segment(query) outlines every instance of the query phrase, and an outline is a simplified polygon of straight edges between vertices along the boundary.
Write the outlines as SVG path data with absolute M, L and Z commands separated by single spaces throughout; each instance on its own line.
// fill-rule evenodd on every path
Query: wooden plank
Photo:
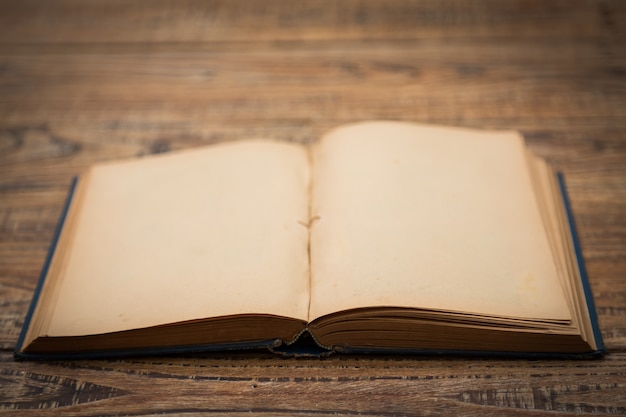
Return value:
M 267 45 L 254 51 L 176 51 L 168 48 L 152 53 L 102 53 L 91 55 L 82 50 L 76 53 L 47 54 L 44 49 L 33 55 L 0 55 L 5 74 L 0 83 L 0 109 L 7 123 L 19 125 L 27 118 L 45 121 L 71 115 L 75 118 L 98 118 L 101 113 L 116 113 L 138 118 L 201 119 L 206 121 L 321 120 L 327 123 L 368 118 L 385 118 L 453 122 L 457 124 L 520 128 L 531 124 L 549 127 L 606 125 L 610 122 L 616 128 L 624 125 L 626 106 L 622 69 L 626 66 L 624 54 L 606 55 L 598 43 L 537 45 L 531 42 L 478 43 L 437 41 L 425 44 L 395 46 L 389 42 L 371 50 L 367 44 L 345 44 L 333 47 L 323 43 L 303 50 L 296 46 Z M 554 55 L 555 48 L 565 52 Z
M 117 0 L 85 3 L 79 0 L 49 1 L 5 1 L 0 2 L 0 25 L 3 29 L 2 41 L 12 43 L 189 42 L 284 40 L 329 40 L 354 39 L 358 40 L 387 39 L 415 39 L 453 37 L 523 37 L 532 38 L 561 37 L 582 38 L 590 36 L 621 36 L 625 35 L 626 6 L 618 0 L 598 2 L 584 1 L 551 1 L 547 6 L 537 1 L 504 2 L 496 0 L 469 3 L 459 0 L 404 1 L 400 0 L 380 2 L 369 0 L 287 2 L 276 0 L 250 3 L 244 0 L 200 1 L 196 0 L 174 1 Z
M 344 356 L 325 359 L 286 359 L 266 354 L 234 354 L 104 361 L 86 361 L 43 363 L 14 362 L 6 353 L 0 353 L 0 378 L 3 388 L 0 395 L 0 414 L 41 417 L 62 409 L 64 415 L 123 415 L 232 413 L 237 416 L 252 412 L 274 415 L 314 414 L 319 415 L 414 416 L 447 414 L 475 416 L 518 415 L 532 410 L 534 415 L 569 415 L 576 413 L 597 415 L 626 413 L 626 354 L 616 354 L 599 361 L 540 361 L 450 358 L 446 359 L 373 356 Z

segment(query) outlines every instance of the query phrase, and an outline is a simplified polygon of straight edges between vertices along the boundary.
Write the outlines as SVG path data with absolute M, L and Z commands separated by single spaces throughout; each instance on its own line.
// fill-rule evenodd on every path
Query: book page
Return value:
M 309 275 L 308 262 L 308 231 L 303 225 L 308 219 L 309 162 L 307 149 L 299 145 L 258 140 L 223 144 L 136 160 L 97 165 L 90 170 L 66 261 L 58 278 L 62 280 L 56 304 L 46 334 L 52 336 L 65 336 L 102 333 L 210 317 L 240 314 L 271 314 L 307 320 Z
M 335 129 L 322 139 L 313 152 L 313 193 L 312 216 L 316 217 L 311 234 L 312 294 L 310 320 L 338 311 L 353 308 L 387 306 L 432 309 L 507 317 L 549 320 L 569 320 L 570 316 L 527 169 L 523 139 L 515 132 L 491 132 L 390 122 L 369 122 Z

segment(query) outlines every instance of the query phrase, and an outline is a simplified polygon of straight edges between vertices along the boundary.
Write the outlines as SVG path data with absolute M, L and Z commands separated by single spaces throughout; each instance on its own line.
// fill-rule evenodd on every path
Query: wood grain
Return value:
M 624 35 L 625 12 L 619 0 L 603 1 L 552 1 L 547 5 L 538 0 L 506 2 L 495 0 L 483 1 L 468 5 L 462 0 L 437 0 L 417 1 L 395 0 L 380 2 L 368 0 L 289 2 L 277 0 L 250 3 L 245 0 L 224 0 L 207 2 L 198 0 L 143 0 L 95 2 L 87 4 L 81 0 L 44 2 L 33 0 L 16 2 L 3 0 L 0 16 L 0 25 L 3 29 L 5 42 L 63 43 L 158 42 L 212 42 L 292 40 L 296 41 L 354 39 L 358 40 L 448 37 L 545 37 L 590 37 Z
M 66 416 L 87 412 L 100 415 L 167 413 L 216 413 L 287 415 L 300 414 L 331 415 L 419 416 L 426 413 L 462 415 L 517 415 L 522 411 L 534 410 L 539 415 L 582 413 L 589 414 L 626 414 L 626 399 L 623 395 L 626 384 L 624 354 L 615 354 L 598 361 L 529 361 L 488 359 L 377 357 L 347 355 L 326 360 L 310 359 L 285 359 L 263 353 L 249 354 L 235 354 L 108 361 L 59 362 L 40 364 L 16 363 L 4 354 L 0 379 L 8 392 L 19 394 L 2 400 L 5 410 L 16 409 L 16 415 L 44 415 L 62 406 Z
M 192 1 L 0 1 L 0 349 L 0 415 L 91 415 L 212 414 L 417 416 L 422 415 L 519 415 L 626 414 L 626 67 L 626 3 L 619 1 L 377 1 L 363 0 L 302 2 Z M 118 360 L 32 363 L 14 362 L 11 355 L 71 179 L 94 162 L 143 155 L 251 137 L 269 137 L 308 144 L 332 127 L 346 122 L 383 118 L 476 127 L 519 129 L 533 149 L 565 173 L 608 355 L 597 361 L 543 361 L 423 357 L 336 356 L 323 360 L 295 360 L 278 358 L 261 352 Z

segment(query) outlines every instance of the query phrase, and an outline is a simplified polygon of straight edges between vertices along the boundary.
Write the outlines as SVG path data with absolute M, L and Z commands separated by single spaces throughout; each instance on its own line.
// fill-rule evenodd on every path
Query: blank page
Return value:
M 306 222 L 308 215 L 309 162 L 306 148 L 297 145 L 260 140 L 229 143 L 138 160 L 99 165 L 91 169 L 86 179 L 86 193 L 81 203 L 75 230 L 63 268 L 58 298 L 46 334 L 53 336 L 103 333 L 208 317 L 250 313 L 280 315 L 306 320 L 308 303 L 308 230 L 299 222 Z
M 515 132 L 490 132 L 389 122 L 369 122 L 339 128 L 329 133 L 317 144 L 313 154 L 313 198 L 312 215 L 319 218 L 313 223 L 311 240 L 312 290 L 310 320 L 340 310 L 363 307 L 388 306 L 424 308 L 508 317 L 566 320 L 570 318 L 527 169 L 523 140 Z

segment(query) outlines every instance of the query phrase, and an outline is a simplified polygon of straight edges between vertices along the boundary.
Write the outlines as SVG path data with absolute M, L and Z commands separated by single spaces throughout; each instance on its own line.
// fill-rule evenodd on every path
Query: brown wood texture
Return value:
M 418 416 L 423 415 L 519 415 L 626 414 L 626 1 L 331 1 L 74 1 L 0 1 L 0 386 L 0 414 L 15 415 L 197 415 L 210 414 Z M 262 353 L 239 353 L 97 361 L 14 362 L 12 355 L 71 178 L 94 162 L 259 136 L 308 143 L 330 128 L 345 122 L 382 118 L 475 127 L 520 129 L 533 149 L 565 173 L 608 355 L 595 361 L 509 360 L 468 358 L 339 356 L 323 359 L 285 359 Z

